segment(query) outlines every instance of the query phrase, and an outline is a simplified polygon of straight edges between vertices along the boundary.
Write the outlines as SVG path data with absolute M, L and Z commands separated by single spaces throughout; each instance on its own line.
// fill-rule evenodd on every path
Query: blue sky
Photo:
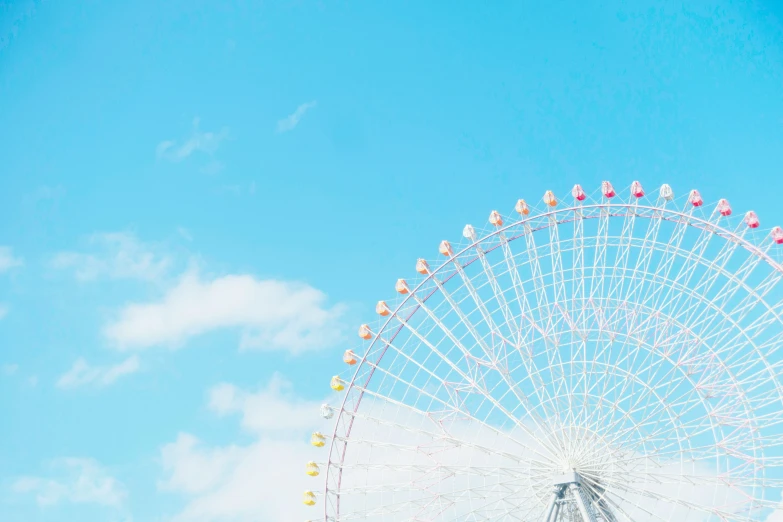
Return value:
M 594 190 L 605 178 L 624 188 L 637 179 L 650 188 L 668 182 L 680 193 L 698 187 L 708 202 L 727 196 L 738 209 L 755 209 L 767 224 L 783 223 L 779 202 L 783 191 L 783 5 L 778 2 L 697 2 L 685 9 L 679 2 L 492 2 L 239 2 L 11 2 L 0 3 L 0 448 L 0 519 L 10 522 L 65 521 L 276 521 L 303 516 L 298 496 L 307 483 L 301 467 L 311 454 L 304 437 L 319 422 L 317 411 L 345 347 L 356 345 L 355 326 L 372 318 L 374 301 L 392 295 L 395 278 L 411 275 L 416 257 L 435 257 L 440 239 L 456 239 L 466 222 L 483 223 L 492 208 L 509 214 L 517 198 L 538 199 L 547 188 L 565 195 L 575 182 Z

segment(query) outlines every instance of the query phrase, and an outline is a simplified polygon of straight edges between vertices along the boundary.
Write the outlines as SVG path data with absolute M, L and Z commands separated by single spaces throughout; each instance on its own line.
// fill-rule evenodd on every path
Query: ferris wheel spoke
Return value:
M 696 268 L 700 265 L 701 255 L 709 245 L 709 241 L 714 235 L 709 227 L 701 229 L 693 247 L 686 249 L 681 248 L 689 222 L 685 217 L 678 225 L 675 236 L 663 246 L 663 259 L 652 279 L 663 278 L 657 284 L 653 284 L 653 290 L 648 301 L 653 309 L 660 310 L 666 310 L 670 316 L 677 316 L 681 300 L 684 295 L 691 296 L 688 292 L 683 292 L 679 289 L 686 288 Z M 675 268 L 675 261 L 679 258 L 683 261 L 677 269 L 672 277 L 672 272 Z M 663 285 L 663 280 L 669 283 Z
M 415 435 L 422 435 L 427 437 L 434 443 L 442 443 L 449 444 L 454 448 L 464 448 L 476 450 L 484 454 L 496 456 L 521 464 L 530 464 L 538 466 L 547 466 L 553 463 L 547 458 L 541 461 L 541 456 L 537 454 L 535 448 L 531 448 L 529 444 L 523 443 L 507 433 L 499 430 L 476 419 L 470 418 L 471 422 L 475 422 L 491 433 L 512 444 L 514 448 L 522 448 L 525 452 L 523 457 L 508 451 L 502 451 L 497 447 L 493 447 L 470 440 L 445 431 L 439 433 L 416 427 L 399 423 L 379 416 L 373 416 L 344 412 L 348 415 L 379 425 Z M 408 406 L 384 397 L 381 397 L 386 401 L 419 416 L 423 420 L 429 420 L 428 413 Z M 406 450 L 417 451 L 420 446 L 402 445 Z M 378 396 L 372 392 L 367 393 L 372 396 Z M 387 444 L 377 440 L 376 444 Z M 359 440 L 355 438 L 351 439 L 345 438 L 345 440 Z M 363 443 L 371 444 L 374 442 L 370 441 Z
M 518 386 L 510 381 L 510 377 L 506 372 L 498 371 L 508 388 L 517 398 L 539 430 L 543 430 L 540 418 L 527 396 L 519 390 Z M 422 309 L 441 330 L 463 353 L 468 361 L 472 357 L 471 353 L 449 328 L 443 324 L 427 305 L 413 294 Z M 485 398 L 490 402 L 510 420 L 529 434 L 533 435 L 529 429 L 488 393 L 482 390 L 481 386 L 474 386 L 480 389 Z M 476 332 L 467 325 L 467 321 L 459 309 L 454 309 L 463 324 L 470 330 Z M 470 379 L 464 373 L 460 372 L 468 383 L 475 383 L 477 379 Z M 484 365 L 497 369 L 496 360 Z M 444 297 L 451 300 L 450 296 L 443 289 Z M 404 323 L 412 331 L 416 330 L 408 324 Z M 478 336 L 474 332 L 474 337 L 478 341 Z M 480 365 L 476 365 L 477 374 Z M 484 350 L 489 350 L 483 343 Z M 414 334 L 421 339 L 422 336 Z
M 342 465 L 336 464 L 331 464 L 332 467 L 347 470 L 369 470 L 401 472 L 416 472 L 422 475 L 429 475 L 435 473 L 443 474 L 446 477 L 450 477 L 462 475 L 474 475 L 482 477 L 491 477 L 504 476 L 517 479 L 526 477 L 529 472 L 529 468 L 525 467 L 507 468 L 502 467 L 455 465 L 431 464 L 427 466 L 415 464 L 406 464 L 378 463 L 370 462 L 368 463 L 355 463 Z M 326 466 L 326 463 L 318 463 L 321 465 Z
M 561 385 L 565 384 L 566 377 L 563 368 L 563 362 L 558 347 L 557 339 L 553 337 L 552 322 L 552 311 L 550 307 L 539 259 L 537 246 L 530 225 L 526 222 L 524 225 L 526 249 L 536 297 L 537 307 L 540 311 L 539 319 L 544 325 L 547 359 L 547 365 L 555 380 Z M 554 418 L 562 418 L 563 409 L 557 400 L 551 402 L 554 409 Z M 559 445 L 563 445 L 563 441 L 558 441 Z
M 501 437 L 527 453 L 527 459 L 521 461 L 526 462 L 535 462 L 539 459 L 541 464 L 551 463 L 551 449 L 546 444 L 542 444 L 538 447 L 534 446 L 515 437 L 506 431 L 500 430 L 475 417 L 468 412 L 460 411 L 458 413 L 466 418 L 492 433 Z M 420 416 L 424 419 L 432 420 L 430 415 L 427 412 L 368 389 L 362 389 L 361 392 L 382 401 Z M 453 441 L 492 453 L 505 456 L 510 454 L 494 451 L 492 451 L 487 447 L 456 438 L 446 431 L 443 436 L 439 439 L 446 442 Z M 533 440 L 533 434 L 528 430 L 522 430 L 529 439 Z M 530 458 L 530 455 L 535 455 L 537 459 Z M 542 453 L 542 450 L 548 450 L 548 453 Z M 427 430 L 420 430 L 421 433 Z
M 603 290 L 606 277 L 606 260 L 608 240 L 610 212 L 608 206 L 600 207 L 600 213 L 598 221 L 598 228 L 593 249 L 593 263 L 590 278 L 589 300 L 602 299 L 604 294 Z
M 701 232 L 694 246 L 685 254 L 682 266 L 672 282 L 682 288 L 687 288 L 692 286 L 692 281 L 698 267 L 703 266 L 709 266 L 712 264 L 706 261 L 704 257 L 708 247 L 715 236 L 715 229 L 705 227 Z M 670 307 L 671 312 L 670 315 L 675 316 L 679 315 L 679 310 L 691 310 L 689 303 L 693 294 L 682 291 L 677 291 L 673 297 L 673 302 Z M 722 216 L 717 210 L 712 212 L 718 221 Z M 734 253 L 734 247 L 729 250 Z M 690 324 L 687 320 L 686 323 Z
M 689 220 L 690 214 L 681 217 L 674 225 L 674 230 L 668 241 L 665 245 L 662 257 L 659 261 L 652 276 L 653 281 L 672 281 L 670 274 L 675 265 L 675 260 L 679 259 L 677 254 L 685 237 L 685 233 L 688 229 Z M 642 299 L 642 305 L 648 305 L 655 309 L 661 309 L 662 305 L 670 295 L 669 292 L 665 293 L 662 290 L 667 289 L 666 285 L 658 284 L 653 284 L 648 296 Z
M 546 333 L 536 321 L 526 296 L 516 260 L 510 250 L 509 243 L 505 238 L 501 238 L 501 247 L 512 285 L 520 311 L 519 327 L 520 331 L 518 338 L 519 342 L 517 349 L 531 382 L 539 404 L 545 404 L 547 391 L 532 354 L 533 345 L 536 331 L 540 334 L 546 346 L 549 342 L 546 337 Z
M 465 273 L 463 268 L 459 263 L 459 261 L 455 259 L 453 264 L 457 273 L 461 276 L 464 288 L 466 289 L 471 297 L 474 304 L 480 313 L 485 325 L 487 326 L 492 335 L 490 337 L 493 345 L 490 347 L 478 333 L 474 324 L 465 315 L 460 306 L 453 298 L 440 281 L 433 277 L 433 281 L 440 291 L 443 296 L 448 302 L 463 324 L 468 330 L 493 364 L 496 364 L 500 356 L 496 348 L 494 340 L 495 336 L 505 337 L 501 330 L 492 317 L 483 300 L 478 296 L 477 292 L 470 279 Z
M 697 503 L 684 499 L 679 498 L 675 499 L 649 489 L 639 490 L 631 490 L 627 487 L 620 487 L 621 482 L 612 489 L 611 494 L 619 497 L 627 501 L 631 501 L 627 494 L 636 494 L 661 502 L 672 505 L 681 506 L 690 510 L 710 515 L 715 515 L 721 520 L 725 520 L 735 522 L 755 522 L 757 519 L 742 515 L 725 509 L 732 506 L 716 507 Z M 655 517 L 660 520 L 669 520 L 660 517 L 652 512 L 645 510 L 646 513 Z M 634 505 L 638 509 L 642 509 L 638 502 Z
M 568 305 L 565 282 L 561 249 L 561 243 L 559 235 L 559 226 L 554 215 L 550 215 L 549 218 L 550 223 L 549 228 L 549 240 L 551 267 L 551 271 L 550 275 L 552 280 L 554 302 L 553 306 L 560 308 L 562 314 L 570 319 L 571 315 Z M 568 320 L 569 324 L 573 324 L 573 320 Z
M 614 299 L 621 300 L 625 295 L 623 291 L 626 281 L 625 272 L 626 272 L 633 242 L 633 235 L 637 214 L 637 205 L 638 201 L 635 197 L 629 207 L 628 213 L 623 219 L 622 228 L 619 238 L 608 291 L 606 296 L 608 300 Z
M 410 498 L 400 501 L 387 503 L 382 506 L 346 513 L 336 520 L 345 520 L 361 518 L 359 514 L 363 513 L 367 516 L 376 516 L 390 514 L 398 514 L 405 511 L 416 511 L 427 508 L 434 500 L 447 502 L 450 507 L 455 506 L 462 502 L 489 499 L 493 500 L 516 493 L 510 487 L 518 484 L 518 479 L 511 479 L 467 487 L 461 487 L 450 490 L 423 489 L 410 482 L 391 483 L 346 488 L 338 492 L 329 492 L 334 496 L 367 496 L 377 493 L 389 494 L 418 493 L 418 498 Z
M 752 256 L 745 259 L 743 263 L 735 273 L 731 274 L 722 270 L 715 275 L 715 279 L 722 275 L 726 279 L 724 284 L 715 293 L 715 297 L 713 300 L 713 306 L 722 311 L 740 290 L 744 290 L 749 294 L 753 295 L 751 288 L 747 286 L 746 282 L 748 278 L 759 265 L 762 258 L 759 256 Z M 731 317 L 731 309 L 718 316 L 713 318 L 712 322 L 708 322 L 706 326 L 710 326 L 715 319 L 725 320 L 726 317 Z M 759 301 L 761 296 L 756 296 Z
M 515 338 L 514 346 L 518 346 L 521 342 L 519 336 L 521 329 L 521 324 L 518 325 L 508 303 L 505 294 L 498 281 L 493 269 L 480 245 L 476 244 L 474 249 L 493 292 L 494 297 L 500 306 L 501 312 L 504 318 L 509 337 Z M 455 258 L 454 263 L 464 281 L 466 286 L 472 284 L 465 273 L 463 268 Z M 503 243 L 507 242 L 505 236 L 501 233 L 498 240 Z
M 564 332 L 571 333 L 570 337 L 579 334 L 575 316 L 576 310 L 569 307 L 569 301 L 566 291 L 566 278 L 564 273 L 559 230 L 559 225 L 554 215 L 549 215 L 549 241 L 550 251 L 549 255 L 551 268 L 550 275 L 552 281 L 553 303 L 548 315 L 555 318 L 552 322 L 552 328 Z M 574 384 L 573 371 L 566 380 L 566 372 L 561 353 L 561 338 L 556 338 L 554 350 L 559 357 L 558 361 L 561 365 L 560 373 L 562 377 L 561 383 L 568 391 L 566 402 L 567 407 L 565 411 L 566 418 L 573 422 L 574 404 Z M 574 359 L 573 343 L 569 356 L 569 361 Z M 567 328 L 558 328 L 564 322 Z
M 626 301 L 632 303 L 637 303 L 643 290 L 643 285 L 639 283 L 649 274 L 649 267 L 653 259 L 653 255 L 645 255 L 637 254 L 636 261 L 632 270 L 628 287 L 629 291 L 626 295 Z M 648 217 L 648 225 L 643 238 L 641 238 L 641 246 L 640 251 L 644 251 L 652 249 L 653 245 L 657 244 L 661 226 L 664 220 L 662 214 L 666 204 L 664 199 L 661 208 L 653 211 Z

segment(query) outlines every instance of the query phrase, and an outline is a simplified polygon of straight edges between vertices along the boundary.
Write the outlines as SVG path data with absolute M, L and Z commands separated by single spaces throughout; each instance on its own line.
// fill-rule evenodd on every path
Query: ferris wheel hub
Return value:
M 575 471 L 571 471 L 563 474 L 555 478 L 553 485 L 558 486 L 566 485 L 571 484 L 581 484 L 581 478 L 579 474 Z

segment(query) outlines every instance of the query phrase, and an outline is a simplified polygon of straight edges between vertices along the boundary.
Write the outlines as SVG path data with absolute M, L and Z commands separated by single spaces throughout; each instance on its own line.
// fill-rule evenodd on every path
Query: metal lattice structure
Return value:
M 466 225 L 461 243 L 440 243 L 441 262 L 417 261 L 418 280 L 398 281 L 396 301 L 378 302 L 379 321 L 359 329 L 366 345 L 344 356 L 353 373 L 331 381 L 340 398 L 321 409 L 333 428 L 314 434 L 314 443 L 325 446 L 324 462 L 309 462 L 308 473 L 322 478 L 322 489 L 306 493 L 305 503 L 315 504 L 313 520 L 442 521 L 763 521 L 779 507 L 783 485 L 783 393 L 780 376 L 783 341 L 783 229 L 761 229 L 756 213 L 734 216 L 726 199 L 705 207 L 697 190 L 677 199 L 667 184 L 648 196 L 637 181 L 619 195 L 607 181 L 591 198 L 577 185 L 564 205 L 549 191 L 537 208 L 519 200 L 514 218 L 493 211 L 484 230 Z

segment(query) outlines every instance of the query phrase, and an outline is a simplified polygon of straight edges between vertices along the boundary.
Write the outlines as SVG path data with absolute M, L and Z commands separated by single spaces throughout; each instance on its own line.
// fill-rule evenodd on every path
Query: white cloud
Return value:
M 40 506 L 50 506 L 62 503 L 85 504 L 95 504 L 114 507 L 119 507 L 123 504 L 127 494 L 123 485 L 111 476 L 107 472 L 101 465 L 92 459 L 78 458 L 63 458 L 50 463 L 54 477 L 27 476 L 18 478 L 12 485 L 13 491 L 20 494 L 28 494 L 35 495 L 36 501 Z
M 171 259 L 167 256 L 158 253 L 150 246 L 139 241 L 133 234 L 126 232 L 92 234 L 87 241 L 91 252 L 75 252 L 71 251 L 61 252 L 55 255 L 51 263 L 54 268 L 73 270 L 76 278 L 83 281 L 95 280 L 104 277 L 115 279 L 134 279 L 151 281 L 158 279 L 163 276 L 171 263 Z
M 311 482 L 315 480 L 304 474 L 304 465 L 309 458 L 315 458 L 302 437 L 298 437 L 296 442 L 276 439 L 260 440 L 247 446 L 222 448 L 211 448 L 198 444 L 192 436 L 181 435 L 176 442 L 164 448 L 162 453 L 170 459 L 165 463 L 170 477 L 160 488 L 174 490 L 191 495 L 185 508 L 173 518 L 173 522 L 255 522 L 259 520 L 276 520 L 307 519 L 315 515 L 313 508 L 301 505 L 301 490 L 316 486 Z
M 316 107 L 316 100 L 299 105 L 294 112 L 285 118 L 278 121 L 277 126 L 277 132 L 281 133 L 293 130 L 304 116 L 309 109 Z
M 199 130 L 199 118 L 194 118 L 192 133 L 188 139 L 180 143 L 173 140 L 166 140 L 159 143 L 156 149 L 156 154 L 158 158 L 176 162 L 184 160 L 195 152 L 200 151 L 208 154 L 212 154 L 216 151 L 220 144 L 228 135 L 228 130 L 225 128 L 219 132 L 207 132 Z
M 52 186 L 50 185 L 40 185 L 35 191 L 23 197 L 23 202 L 28 203 L 35 203 L 46 200 L 57 200 L 63 198 L 66 194 L 65 188 L 61 185 Z
M 61 388 L 73 388 L 91 384 L 98 386 L 106 386 L 112 384 L 120 377 L 134 373 L 139 370 L 139 361 L 137 356 L 132 356 L 116 365 L 102 367 L 90 366 L 82 357 L 76 360 L 70 370 L 60 377 L 57 382 L 57 386 Z
M 2 319 L 7 315 L 9 310 L 8 306 L 2 303 L 0 303 L 0 319 Z
M 341 337 L 340 318 L 345 308 L 341 305 L 325 307 L 326 294 L 305 284 L 274 280 L 259 280 L 249 275 L 229 275 L 203 281 L 196 272 L 188 272 L 159 302 L 127 305 L 117 319 L 106 327 L 105 334 L 119 349 L 140 349 L 158 345 L 179 346 L 192 337 L 223 328 L 240 328 L 242 332 L 240 347 L 248 349 L 277 350 L 285 349 L 295 353 L 334 345 Z
M 315 480 L 304 474 L 304 463 L 323 457 L 323 452 L 307 444 L 306 436 L 325 422 L 318 415 L 318 403 L 299 400 L 288 392 L 290 385 L 276 375 L 259 393 L 245 392 L 225 383 L 210 391 L 210 408 L 220 413 L 242 412 L 244 427 L 259 436 L 256 442 L 246 445 L 209 446 L 190 434 L 180 434 L 175 441 L 162 447 L 161 453 L 165 479 L 159 482 L 158 489 L 186 494 L 187 502 L 183 510 L 172 519 L 176 522 L 254 522 L 260 520 L 308 519 L 314 514 L 311 508 L 301 505 L 301 490 L 316 487 Z
M 19 257 L 15 257 L 13 254 L 12 248 L 7 246 L 0 246 L 0 273 L 5 272 L 13 268 L 18 267 L 23 265 L 23 259 Z
M 170 474 L 166 480 L 159 483 L 159 488 L 163 490 L 182 492 L 192 494 L 205 492 L 216 486 L 224 480 L 229 471 L 237 465 L 245 452 L 245 448 L 234 446 L 206 450 L 195 436 L 185 433 L 180 433 L 175 442 L 165 445 L 161 450 L 161 457 L 163 468 Z
M 299 400 L 291 394 L 291 383 L 283 379 L 279 374 L 275 374 L 266 387 L 256 393 L 252 393 L 240 390 L 234 385 L 223 383 L 211 389 L 209 395 L 209 408 L 219 414 L 240 413 L 242 417 L 242 428 L 259 434 L 273 432 L 305 430 L 313 424 L 312 419 L 318 409 L 318 403 Z
M 6 364 L 2 365 L 2 373 L 9 376 L 14 374 L 18 371 L 19 367 L 18 364 Z

